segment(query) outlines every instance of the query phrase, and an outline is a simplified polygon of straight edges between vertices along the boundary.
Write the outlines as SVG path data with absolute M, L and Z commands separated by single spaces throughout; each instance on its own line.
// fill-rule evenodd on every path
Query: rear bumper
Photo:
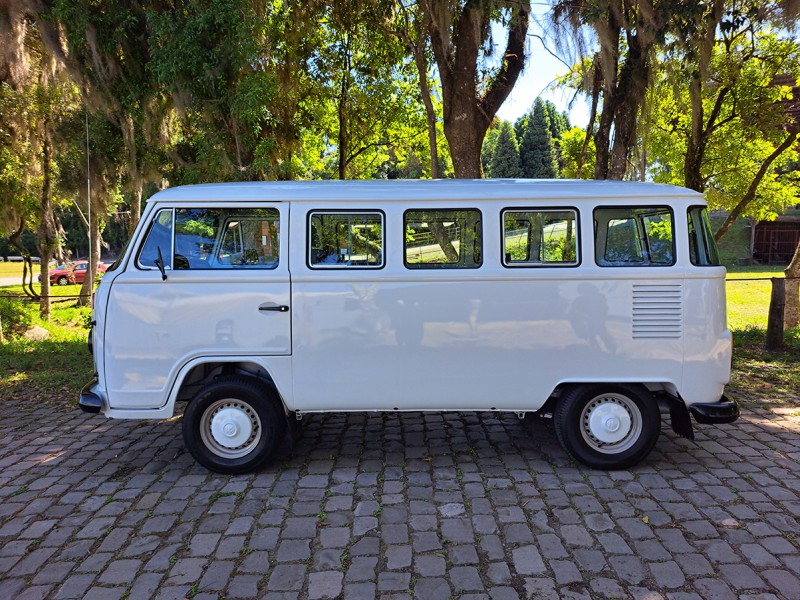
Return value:
M 719 402 L 713 403 L 695 403 L 688 407 L 697 422 L 701 424 L 711 424 L 730 423 L 736 421 L 740 415 L 740 411 L 738 402 L 723 396 Z
M 106 408 L 105 402 L 101 394 L 98 390 L 99 384 L 97 377 L 95 377 L 84 386 L 81 391 L 78 402 L 80 409 L 87 413 L 96 414 L 100 412 Z

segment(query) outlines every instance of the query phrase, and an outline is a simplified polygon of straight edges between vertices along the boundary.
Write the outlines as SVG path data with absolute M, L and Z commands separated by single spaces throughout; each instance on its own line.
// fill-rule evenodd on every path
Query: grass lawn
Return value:
M 23 269 L 23 262 L 0 262 L 0 277 L 21 277 Z M 35 270 L 37 272 L 36 268 L 39 265 L 35 265 Z
M 771 294 L 771 277 L 783 277 L 783 270 L 774 266 L 756 267 L 729 267 L 726 285 L 726 292 L 728 308 L 728 325 L 731 330 L 739 330 L 748 327 L 766 328 L 769 303 Z
M 48 340 L 38 342 L 17 338 L 0 345 L 0 398 L 11 398 L 38 401 L 56 401 L 70 403 L 75 401 L 82 386 L 90 379 L 93 367 L 86 343 L 88 330 L 86 324 L 91 313 L 89 308 L 77 308 L 74 301 L 53 303 L 50 323 L 43 323 L 38 317 L 38 311 L 34 309 L 30 311 L 33 315 L 32 324 L 44 327 L 51 332 Z M 5 293 L 11 288 L 0 288 Z M 77 290 L 79 286 L 67 286 Z

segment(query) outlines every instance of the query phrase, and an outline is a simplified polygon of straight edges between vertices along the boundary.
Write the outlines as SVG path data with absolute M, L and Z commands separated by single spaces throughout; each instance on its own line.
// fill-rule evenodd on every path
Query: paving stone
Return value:
M 415 582 L 414 591 L 414 598 L 421 600 L 450 600 L 452 596 L 451 588 L 447 580 L 440 578 L 423 578 Z
M 301 590 L 306 572 L 306 565 L 294 564 L 281 564 L 273 568 L 269 577 L 267 584 L 267 589 L 271 591 L 282 591 Z M 236 582 L 236 577 L 230 586 L 232 587 Z
M 323 571 L 325 572 L 310 573 L 309 578 L 308 596 L 310 600 L 317 600 L 337 598 L 342 593 L 343 573 L 336 571 Z
M 683 588 L 685 582 L 685 578 L 683 573 L 677 563 L 673 561 L 665 561 L 667 562 L 650 563 L 649 567 L 655 581 L 658 586 L 663 589 Z
M 554 574 L 556 583 L 559 585 L 566 585 L 583 581 L 583 576 L 578 568 L 573 562 L 565 560 L 549 560 L 549 565 Z
M 369 582 L 363 583 L 352 583 L 344 585 L 343 600 L 374 600 L 376 597 L 376 584 Z
M 545 572 L 545 566 L 541 556 L 538 550 L 535 546 L 522 546 L 524 547 L 515 548 L 512 553 L 514 569 L 520 575 L 533 575 Z
M 380 592 L 399 591 L 405 591 L 409 589 L 411 576 L 409 573 L 387 572 L 379 573 L 377 587 Z

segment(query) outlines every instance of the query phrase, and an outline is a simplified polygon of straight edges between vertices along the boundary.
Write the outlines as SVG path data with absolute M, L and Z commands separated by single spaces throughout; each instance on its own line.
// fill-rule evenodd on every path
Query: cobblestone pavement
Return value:
M 182 447 L 178 418 L 165 422 L 110 421 L 64 407 L 24 405 L 5 399 L 0 406 L 0 599 L 28 598 L 226 598 L 446 598 L 506 600 L 521 598 L 800 598 L 800 411 L 747 408 L 736 425 L 697 427 L 697 442 L 688 442 L 665 430 L 649 460 L 628 472 L 589 471 L 569 461 L 546 422 L 492 414 L 312 415 L 297 446 L 258 474 L 231 477 L 212 474 L 197 465 Z

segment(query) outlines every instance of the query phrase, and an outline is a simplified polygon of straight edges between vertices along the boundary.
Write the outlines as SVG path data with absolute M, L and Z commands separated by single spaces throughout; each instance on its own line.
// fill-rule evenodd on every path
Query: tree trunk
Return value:
M 431 175 L 432 179 L 439 179 L 440 177 L 436 125 L 437 120 L 435 110 L 431 99 L 430 88 L 427 77 L 427 62 L 424 55 L 424 36 L 420 34 L 416 44 L 411 45 L 417 67 L 422 100 L 425 107 L 427 123 L 431 165 Z
M 576 178 L 580 179 L 582 175 L 582 171 L 585 164 L 590 138 L 593 134 L 602 83 L 602 74 L 599 59 L 595 54 L 592 88 L 591 93 L 592 99 L 589 119 L 577 165 Z
M 128 232 L 130 237 L 137 226 L 141 212 L 141 205 L 143 185 L 143 179 L 138 159 L 136 139 L 135 124 L 132 116 L 129 113 L 124 116 L 121 128 L 124 142 L 128 156 L 127 166 L 132 185 L 131 219 Z
M 525 48 L 531 2 L 524 0 L 516 5 L 508 22 L 508 40 L 503 56 L 502 64 L 488 83 L 483 93 L 479 93 L 479 65 L 480 49 L 491 30 L 491 18 L 494 7 L 492 3 L 469 0 L 456 15 L 452 3 L 435 0 L 422 0 L 421 5 L 429 25 L 429 37 L 440 75 L 442 87 L 444 132 L 449 145 L 456 178 L 482 178 L 480 154 L 486 132 L 497 111 L 508 96 L 524 66 Z
M 454 174 L 456 178 L 469 178 L 478 179 L 483 177 L 480 155 L 483 139 L 490 123 L 480 113 L 469 106 L 463 106 L 468 103 L 466 96 L 462 96 L 459 100 L 451 99 L 451 115 L 445 116 L 444 125 L 444 132 L 449 144 L 451 156 L 453 162 Z M 458 119 L 452 116 L 453 110 L 459 114 Z
M 49 127 L 50 127 L 50 115 L 45 115 L 42 131 L 41 165 L 42 171 L 42 186 L 40 202 L 40 218 L 38 246 L 40 257 L 40 271 L 42 276 L 40 298 L 40 316 L 45 321 L 50 321 L 50 303 L 49 262 L 52 250 L 58 242 L 57 234 L 58 234 L 53 211 L 51 186 L 52 152 Z
M 88 270 L 85 278 L 80 290 L 78 302 L 79 306 L 91 306 L 91 299 L 94 288 L 95 276 L 100 259 L 101 247 L 101 241 L 98 218 L 92 218 L 90 224 L 90 253 L 89 260 L 92 270 Z
M 349 91 L 351 64 L 350 39 L 349 34 L 346 37 L 342 54 L 343 66 L 343 72 L 338 102 L 338 175 L 340 180 L 345 180 L 347 177 L 348 153 L 349 140 L 347 126 Z
M 796 250 L 790 263 L 784 271 L 786 279 L 785 284 L 785 303 L 784 328 L 787 329 L 800 325 L 800 243 L 799 242 Z
M 618 84 L 614 91 L 614 141 L 611 149 L 608 179 L 622 180 L 627 173 L 632 150 L 636 143 L 637 126 L 640 109 L 644 103 L 650 71 L 648 57 L 648 48 L 640 48 L 638 36 L 630 38 L 630 45 L 627 56 L 619 77 Z

